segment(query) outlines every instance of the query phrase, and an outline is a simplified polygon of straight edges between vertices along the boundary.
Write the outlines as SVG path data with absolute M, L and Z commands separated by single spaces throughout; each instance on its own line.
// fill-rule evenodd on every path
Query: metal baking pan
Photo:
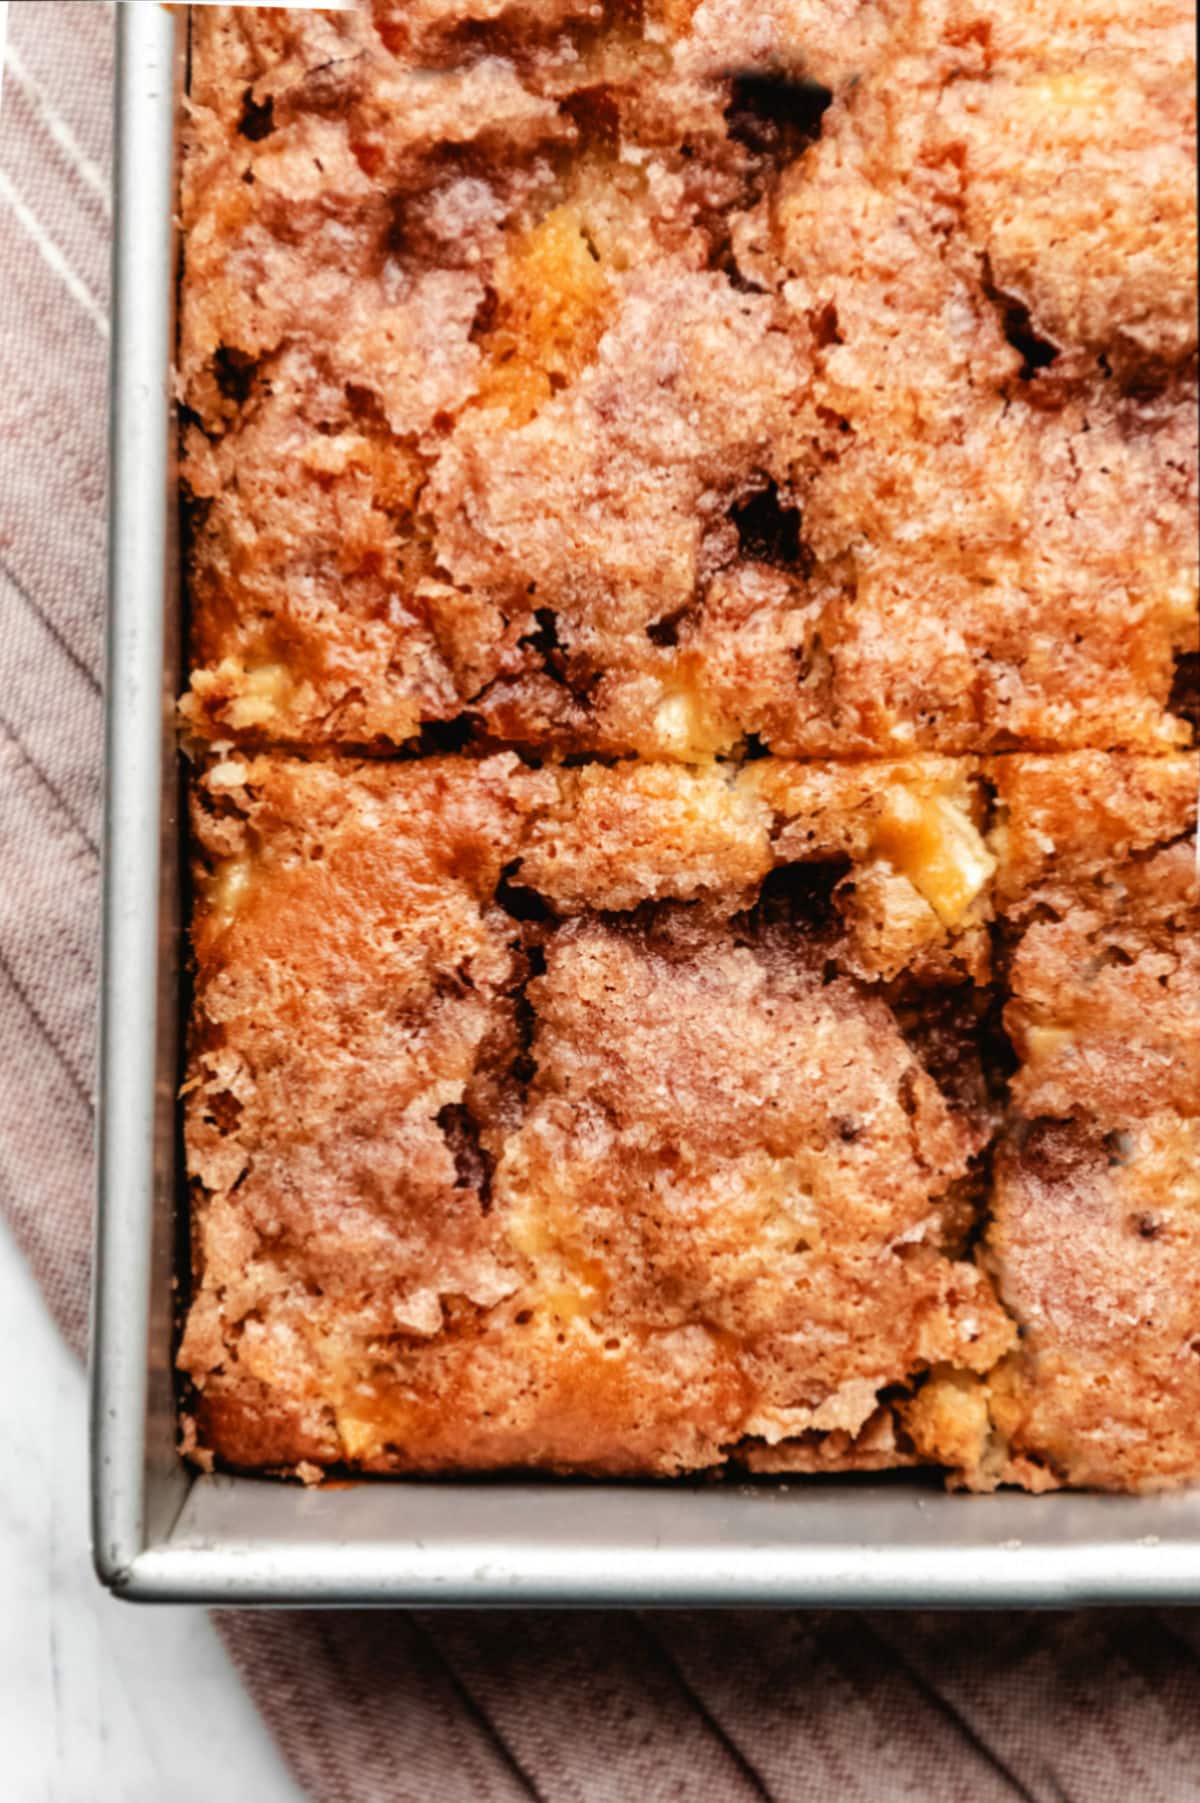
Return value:
M 1200 1492 L 1140 1498 L 1081 1495 L 951 1497 L 916 1479 L 674 1484 L 378 1481 L 312 1491 L 270 1480 L 199 1474 L 177 1458 L 172 1370 L 173 1284 L 180 1202 L 177 1161 L 178 1024 L 184 953 L 181 919 L 179 783 L 173 719 L 180 669 L 171 382 L 175 272 L 175 129 L 185 56 L 185 11 L 150 3 L 120 6 L 118 48 L 102 1053 L 92 1395 L 94 1555 L 101 1580 L 124 1598 L 237 1604 L 1040 1605 L 1200 1601 Z

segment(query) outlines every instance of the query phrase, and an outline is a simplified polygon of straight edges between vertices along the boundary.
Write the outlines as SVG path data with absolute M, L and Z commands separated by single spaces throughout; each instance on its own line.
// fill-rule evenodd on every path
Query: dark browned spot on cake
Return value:
M 543 607 L 534 611 L 536 628 L 522 637 L 519 642 L 521 646 L 536 653 L 552 672 L 558 673 L 558 668 L 562 663 L 561 653 L 563 649 L 558 630 L 558 615 L 551 609 Z
M 466 750 L 471 744 L 476 735 L 476 723 L 469 714 L 460 714 L 451 719 L 425 722 L 412 745 L 413 755 L 420 757 L 453 754 Z
M 495 892 L 496 903 L 515 920 L 527 924 L 543 924 L 553 919 L 553 912 L 545 900 L 537 891 L 514 880 L 519 875 L 520 861 L 513 861 L 503 870 Z
M 729 135 L 756 153 L 785 159 L 798 155 L 820 135 L 822 118 L 834 98 L 830 89 L 815 81 L 771 73 L 735 77 L 725 116 Z
M 576 92 L 563 102 L 563 110 L 574 122 L 584 143 L 615 150 L 620 138 L 620 115 L 617 103 L 610 89 L 602 84 Z
M 492 1175 L 494 1161 L 480 1142 L 479 1129 L 468 1108 L 462 1104 L 447 1104 L 438 1113 L 436 1119 L 454 1161 L 456 1189 L 472 1192 L 477 1195 L 482 1208 L 486 1212 L 490 1204 Z
M 1036 330 L 1029 307 L 1023 300 L 999 287 L 994 281 L 989 260 L 984 256 L 983 286 L 986 296 L 998 310 L 1005 338 L 1023 359 L 1018 375 L 1023 382 L 1031 381 L 1039 371 L 1050 367 L 1060 355 L 1060 348 Z
M 731 510 L 731 518 L 737 531 L 740 553 L 744 559 L 784 569 L 796 569 L 806 577 L 811 575 L 814 561 L 810 550 L 803 540 L 801 513 L 782 497 L 773 481 Z
M 664 648 L 672 648 L 678 644 L 681 626 L 693 610 L 690 604 L 676 610 L 651 623 L 646 629 L 646 636 L 654 645 Z
M 829 348 L 843 344 L 844 339 L 841 333 L 837 308 L 833 302 L 828 302 L 811 316 L 811 323 L 816 344 L 822 348 Z
M 221 1134 L 228 1135 L 236 1132 L 244 1108 L 234 1095 L 226 1089 L 204 1093 L 203 1116 L 214 1124 Z
M 1194 650 L 1176 654 L 1173 679 L 1168 704 L 1170 712 L 1188 721 L 1195 730 L 1200 730 L 1200 652 Z
M 252 142 L 259 142 L 271 134 L 274 129 L 273 108 L 273 98 L 269 96 L 265 101 L 258 102 L 254 97 L 252 88 L 247 87 L 244 94 L 237 129 L 240 135 Z
M 1040 1117 L 1017 1132 L 1021 1162 L 1032 1174 L 1046 1183 L 1067 1185 L 1089 1170 L 1094 1170 L 1104 1157 L 1103 1140 L 1081 1123 Z
M 744 918 L 753 930 L 785 926 L 799 933 L 815 936 L 828 934 L 838 927 L 839 921 L 833 892 L 851 867 L 849 858 L 819 861 L 788 863 L 769 873 L 762 885 L 756 905 Z
M 224 397 L 239 406 L 244 406 L 251 392 L 259 366 L 258 360 L 232 347 L 222 345 L 218 347 L 213 358 L 213 372 L 218 388 Z

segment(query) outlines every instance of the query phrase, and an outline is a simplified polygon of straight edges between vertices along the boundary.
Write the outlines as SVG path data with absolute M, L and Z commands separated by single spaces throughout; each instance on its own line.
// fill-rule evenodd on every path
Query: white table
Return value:
M 211 1803 L 214 1797 L 269 1803 L 297 1803 L 300 1795 L 243 1689 L 204 1610 L 184 1608 L 149 1609 L 115 1602 L 99 1587 L 91 1568 L 88 1545 L 85 1375 L 59 1339 L 29 1272 L 5 1228 L 0 1225 L 0 1312 L 7 1360 L 0 1403 L 0 1739 L 5 1803 Z

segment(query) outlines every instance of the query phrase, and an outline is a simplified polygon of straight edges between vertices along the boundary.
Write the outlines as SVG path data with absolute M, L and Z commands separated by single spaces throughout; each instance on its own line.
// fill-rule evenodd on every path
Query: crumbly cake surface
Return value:
M 180 358 L 195 666 L 185 712 L 197 737 L 294 745 L 406 746 L 431 726 L 536 750 L 694 759 L 747 747 L 812 757 L 1100 746 L 1163 749 L 1189 742 L 1175 675 L 1196 642 L 1195 221 L 1191 9 L 1168 0 L 1137 8 L 934 0 L 510 4 L 376 4 L 329 16 L 209 8 L 196 16 L 183 206 L 186 235 Z
M 1016 759 L 999 767 L 998 791 L 1009 818 L 999 850 L 997 885 L 1010 946 L 1006 1024 L 1020 1062 L 1011 1086 L 1012 1116 L 998 1155 L 987 1255 L 1006 1303 L 1022 1324 L 1022 1345 L 991 1378 L 993 1417 L 1019 1457 L 1029 1452 L 1071 1483 L 1123 1489 L 1152 1487 L 1200 1475 L 1200 998 L 1200 905 L 1194 827 L 1198 770 L 1194 759 L 1117 761 L 1087 755 L 1068 759 Z
M 1199 1250 L 1193 1165 L 1200 1029 L 1194 849 L 1195 758 L 1031 757 L 816 766 L 773 761 L 700 771 L 675 764 L 530 769 L 512 755 L 361 764 L 233 754 L 210 766 L 195 790 L 197 991 L 187 1101 L 197 1283 L 180 1357 L 196 1388 L 193 1441 L 238 1465 L 424 1471 L 510 1467 L 672 1474 L 731 1461 L 759 1472 L 941 1463 L 966 1485 L 1157 1484 L 1195 1471 Z M 1007 1088 L 997 1078 L 1002 1024 L 1019 1063 Z
M 184 1089 L 193 1273 L 180 1346 L 185 1450 L 199 1461 L 302 1475 L 538 1469 L 583 1474 L 835 1472 L 930 1464 L 960 1487 L 1151 1489 L 1200 1477 L 1200 901 L 1196 865 L 1196 311 L 1191 16 L 1173 1 L 977 5 L 961 0 L 367 0 L 352 14 L 196 8 L 185 150 L 179 366 L 192 662 L 182 708 L 192 779 L 195 992 Z
M 839 1446 L 852 1463 L 898 1456 L 885 1393 L 934 1364 L 985 1373 L 1016 1335 L 968 1248 L 992 1111 L 978 1060 L 982 1025 L 963 990 L 990 860 L 973 819 L 978 782 L 952 765 L 762 773 L 702 776 L 673 767 L 530 772 L 509 753 L 479 763 L 456 759 L 355 767 L 228 757 L 197 788 L 196 834 L 204 856 L 195 929 L 199 984 L 187 1115 L 191 1166 L 205 1196 L 195 1220 L 199 1284 L 181 1354 L 199 1388 L 199 1431 L 239 1464 L 349 1459 L 371 1470 L 518 1465 L 669 1473 L 720 1462 L 736 1445 Z M 853 846 L 867 852 L 908 798 L 932 811 L 925 879 L 945 918 L 898 872 L 896 980 L 887 993 L 857 973 L 879 959 L 879 920 L 860 947 Z M 927 1040 L 903 975 L 910 954 L 938 970 L 936 1039 Z M 942 818 L 975 853 L 966 887 L 952 892 L 937 863 Z M 608 840 L 581 830 L 589 811 L 608 825 Z M 817 782 L 822 805 L 793 816 Z

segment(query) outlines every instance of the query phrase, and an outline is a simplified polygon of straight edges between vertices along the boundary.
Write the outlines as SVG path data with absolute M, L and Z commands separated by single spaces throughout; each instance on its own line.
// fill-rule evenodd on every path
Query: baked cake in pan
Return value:
M 439 722 L 539 751 L 699 758 L 759 745 L 791 757 L 1092 746 L 1167 749 L 1187 739 L 1171 695 L 1177 657 L 1195 650 L 1195 222 L 1190 8 L 1182 4 L 1051 6 L 803 0 L 405 4 L 324 18 L 235 9 L 197 15 L 184 195 L 184 480 L 196 506 L 191 569 L 194 669 L 185 712 L 198 736 L 316 745 L 406 746 Z
M 195 995 L 185 1087 L 194 1271 L 181 1348 L 185 1449 L 201 1462 L 282 1471 L 832 1472 L 932 1464 L 961 1486 L 1150 1488 L 1200 1475 L 1200 955 L 1197 950 L 1195 207 L 1187 8 L 883 2 L 380 0 L 345 15 L 197 8 L 184 165 L 180 367 L 192 657 L 182 716 L 193 762 Z

